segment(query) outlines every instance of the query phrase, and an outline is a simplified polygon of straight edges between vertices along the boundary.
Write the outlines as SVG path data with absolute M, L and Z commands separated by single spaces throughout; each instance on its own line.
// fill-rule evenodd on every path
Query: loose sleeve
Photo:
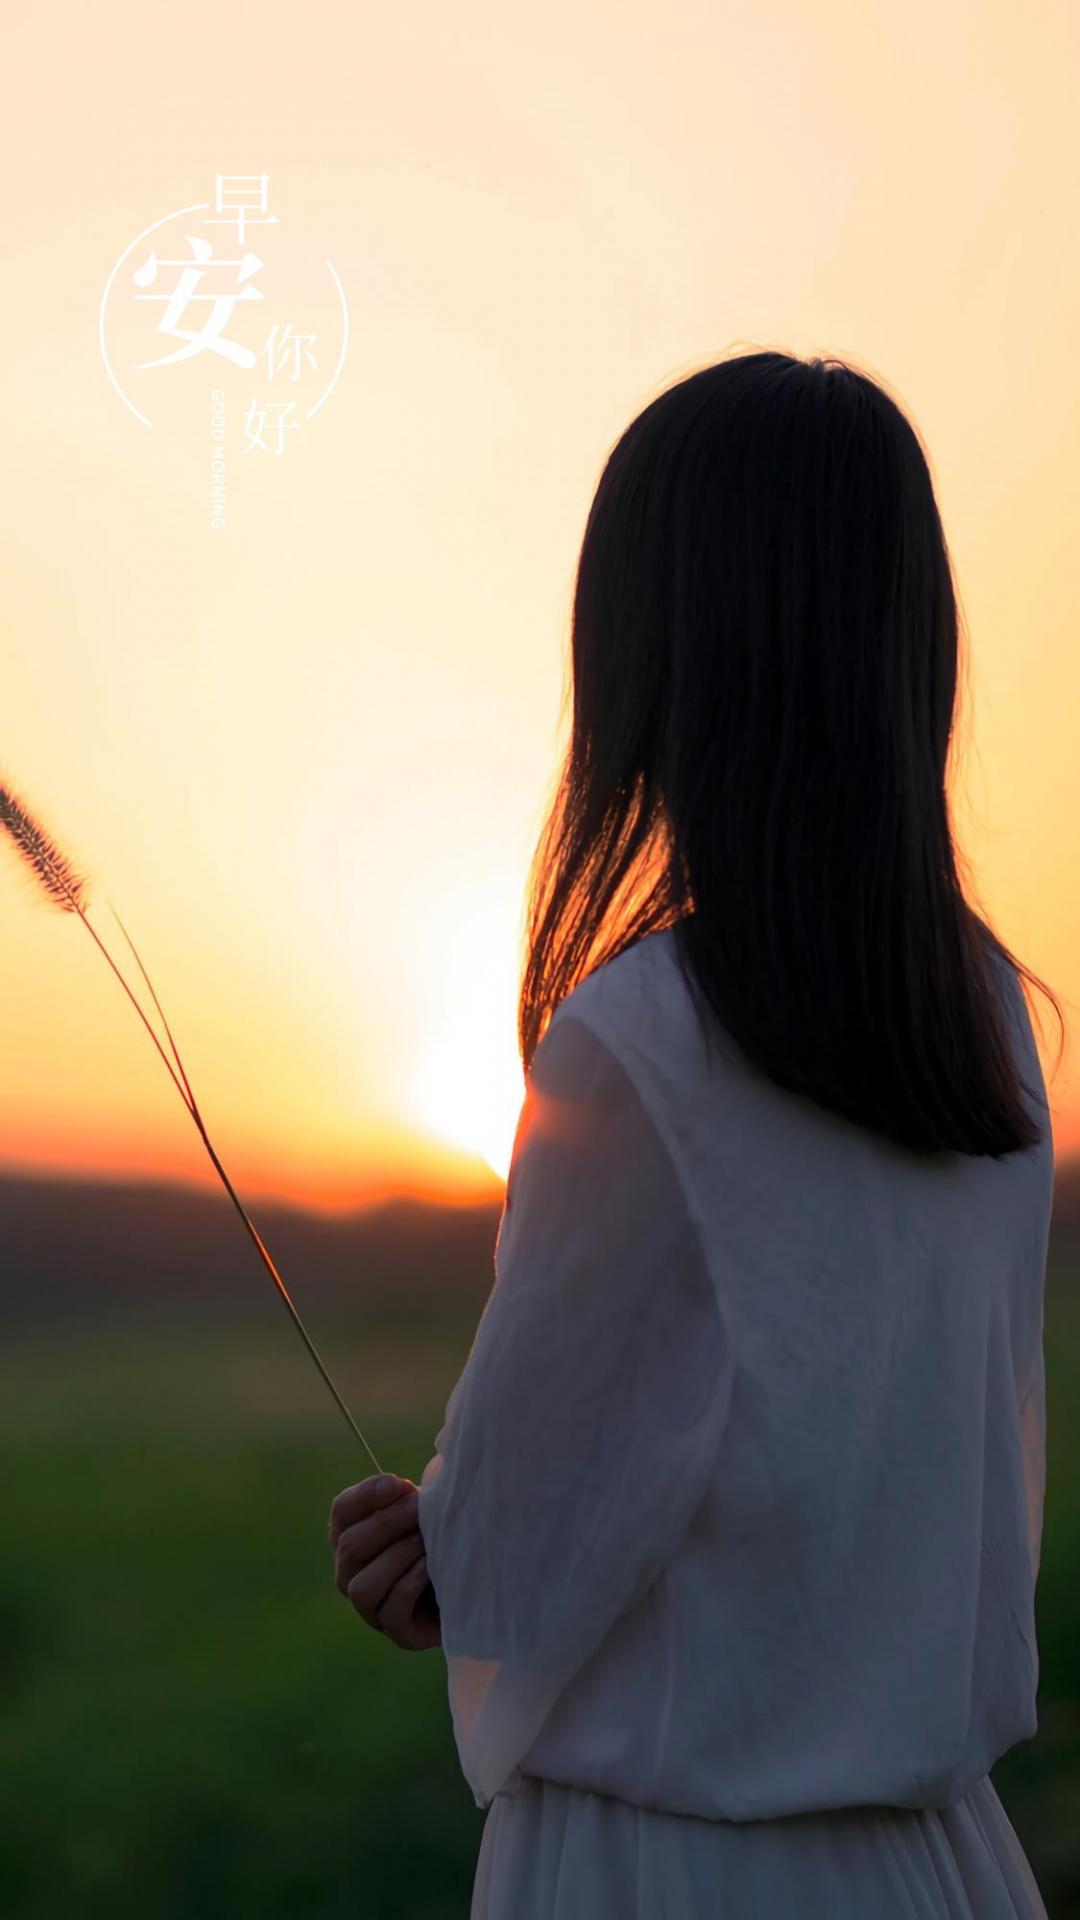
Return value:
M 516 1133 L 504 1209 L 495 1246 L 495 1280 L 420 1484 L 418 1519 L 440 1612 L 453 1729 L 462 1769 L 479 1807 L 508 1785 L 557 1700 L 615 1623 L 658 1580 L 679 1545 L 708 1485 L 729 1410 L 733 1365 L 726 1315 L 708 1268 L 697 1221 L 677 1166 L 616 1051 L 581 1019 L 557 1013 L 535 1053 Z
M 1018 1412 L 1028 1528 L 1028 1546 L 1033 1581 L 1037 1581 L 1040 1572 L 1046 1477 L 1046 1443 L 1047 1433 L 1044 1354 L 1040 1345 L 1036 1359 L 1035 1376 Z

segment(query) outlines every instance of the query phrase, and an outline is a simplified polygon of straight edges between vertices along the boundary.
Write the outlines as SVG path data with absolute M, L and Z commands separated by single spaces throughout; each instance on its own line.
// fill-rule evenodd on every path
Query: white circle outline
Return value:
M 341 302 L 343 331 L 341 348 L 336 368 L 330 381 L 323 393 L 305 415 L 305 419 L 310 420 L 329 396 L 333 389 L 343 367 L 349 342 L 349 318 L 346 297 L 341 282 L 331 261 L 327 260 L 325 264 L 332 278 Z
M 153 423 L 135 407 L 120 386 L 113 371 L 108 355 L 105 340 L 105 312 L 107 300 L 117 273 L 130 252 L 148 235 L 167 222 L 192 212 L 204 210 L 209 207 L 209 201 L 177 210 L 162 217 L 149 225 L 134 239 L 117 259 L 106 283 L 99 310 L 99 342 L 105 366 L 112 385 L 123 402 L 142 423 L 151 428 Z
M 99 309 L 99 345 L 107 374 L 117 394 L 138 420 L 149 427 L 154 424 L 142 414 L 121 388 L 109 360 L 105 337 L 105 315 L 108 298 L 117 273 L 130 253 L 151 233 L 164 224 L 193 212 L 206 210 L 211 203 L 203 202 L 175 210 L 153 222 L 132 240 L 115 262 L 104 288 Z M 330 273 L 341 303 L 343 331 L 341 349 L 333 376 L 321 395 L 304 416 L 309 421 L 329 396 L 336 384 L 344 364 L 349 342 L 349 317 L 346 297 L 340 280 L 330 259 L 323 262 Z

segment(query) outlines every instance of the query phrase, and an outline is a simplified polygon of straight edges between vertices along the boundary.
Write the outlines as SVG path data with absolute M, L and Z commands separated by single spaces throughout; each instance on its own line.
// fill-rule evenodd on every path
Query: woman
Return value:
M 367 1621 L 409 1648 L 443 1644 L 459 1760 L 485 1821 L 471 1920 L 935 1920 L 1045 1914 L 1033 1875 L 987 1773 L 1004 1751 L 1036 1733 L 1035 1612 L 1044 1484 L 1043 1282 L 1055 1155 L 1043 1082 L 1018 964 L 963 896 L 945 792 L 958 671 L 958 610 L 928 465 L 914 429 L 882 387 L 843 361 L 752 351 L 697 371 L 647 404 L 610 453 L 588 518 L 573 602 L 573 741 L 532 873 L 519 1035 L 527 1079 L 487 1304 L 420 1485 L 364 1483 L 339 1495 L 330 1514 L 337 1583 Z

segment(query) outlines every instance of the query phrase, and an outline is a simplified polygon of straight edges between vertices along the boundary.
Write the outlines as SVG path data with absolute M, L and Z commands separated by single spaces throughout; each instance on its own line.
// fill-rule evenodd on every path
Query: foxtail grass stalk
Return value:
M 135 959 L 162 1022 L 175 1063 L 175 1069 L 136 996 L 87 917 L 84 907 L 89 885 L 8 785 L 0 785 L 0 820 L 24 863 L 42 888 L 50 904 L 78 915 L 137 1011 L 195 1125 L 215 1169 L 267 1269 L 297 1331 L 324 1382 L 352 1432 L 369 1455 L 378 1473 L 381 1469 L 373 1451 L 352 1416 L 305 1327 L 299 1313 L 265 1245 L 238 1196 L 211 1141 L 193 1093 L 175 1041 L 152 982 L 132 940 L 111 902 L 107 902 Z

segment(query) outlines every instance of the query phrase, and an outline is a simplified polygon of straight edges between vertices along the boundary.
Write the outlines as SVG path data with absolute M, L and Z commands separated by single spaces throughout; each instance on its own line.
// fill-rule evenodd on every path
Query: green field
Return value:
M 316 1916 L 361 1920 L 464 1920 L 483 1819 L 459 1773 L 451 1736 L 441 1652 L 406 1655 L 369 1631 L 333 1587 L 324 1525 L 332 1494 L 370 1471 L 284 1320 L 260 1300 L 244 1333 L 222 1322 L 189 1334 L 118 1327 L 20 1338 L 5 1349 L 0 1387 L 7 1516 L 0 1541 L 0 1658 L 4 1662 L 2 1912 L 12 1920 L 102 1915 L 157 1920 Z M 1053 1920 L 1080 1913 L 1080 1724 L 1075 1611 L 1080 1573 L 1075 1488 L 1079 1465 L 1080 1314 L 1065 1295 L 1047 1319 L 1053 1457 L 1040 1594 L 1041 1734 L 995 1769 L 995 1783 L 1035 1865 Z M 419 1479 L 476 1318 L 450 1311 L 422 1342 L 401 1325 L 371 1334 L 321 1327 L 316 1334 L 382 1464 Z

